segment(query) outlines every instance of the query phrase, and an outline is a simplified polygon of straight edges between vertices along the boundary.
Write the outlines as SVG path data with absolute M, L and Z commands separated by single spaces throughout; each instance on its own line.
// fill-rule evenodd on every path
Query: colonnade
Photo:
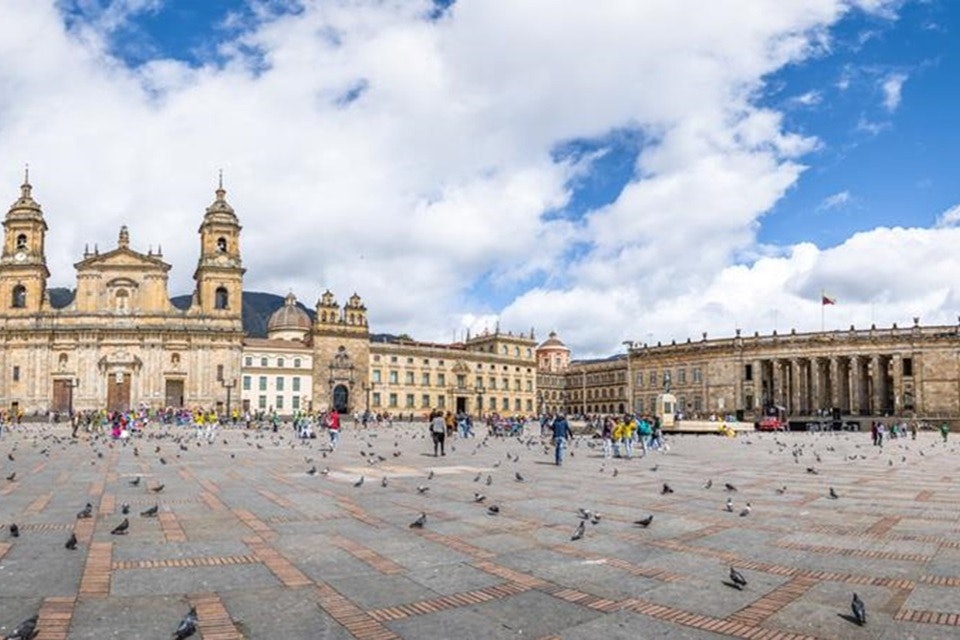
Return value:
M 845 415 L 884 415 L 914 409 L 918 400 L 912 394 L 913 384 L 904 385 L 903 360 L 901 354 L 872 354 L 866 355 L 824 356 L 757 359 L 752 362 L 753 388 L 745 387 L 745 393 L 754 392 L 754 402 L 763 407 L 777 406 L 784 407 L 789 415 L 813 415 L 838 408 Z

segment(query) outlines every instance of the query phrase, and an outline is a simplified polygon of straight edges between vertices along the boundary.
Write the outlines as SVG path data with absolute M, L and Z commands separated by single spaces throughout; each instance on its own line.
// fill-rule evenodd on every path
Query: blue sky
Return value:
M 0 150 L 4 183 L 15 186 L 27 161 L 51 228 L 47 251 L 54 286 L 72 286 L 72 265 L 85 244 L 110 246 L 120 224 L 128 224 L 142 251 L 161 243 L 172 266 L 170 294 L 189 292 L 196 249 L 193 232 L 220 170 L 243 225 L 247 289 L 295 293 L 308 305 L 327 287 L 343 298 L 363 294 L 377 328 L 435 341 L 486 327 L 555 330 L 582 356 L 609 355 L 625 340 L 670 339 L 792 328 L 819 329 L 821 289 L 839 299 L 826 318 L 828 326 L 955 321 L 960 305 L 956 251 L 960 205 L 954 174 L 960 148 L 955 114 L 960 58 L 951 43 L 960 24 L 960 3 L 944 0 L 672 0 L 555 3 L 540 0 L 10 0 L 0 38 L 0 86 L 17 88 L 0 94 Z

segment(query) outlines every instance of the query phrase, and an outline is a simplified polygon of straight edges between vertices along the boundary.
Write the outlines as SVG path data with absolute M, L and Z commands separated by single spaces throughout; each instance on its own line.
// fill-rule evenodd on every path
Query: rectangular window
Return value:
M 457 374 L 457 387 L 462 389 L 466 387 L 466 376 L 463 374 Z
M 284 377 L 280 376 L 276 376 L 276 391 L 283 391 L 284 389 Z
M 381 396 L 380 392 L 374 392 L 372 395 L 372 406 L 377 407 L 381 407 Z
M 516 412 L 520 412 L 522 407 L 520 398 L 516 398 L 514 402 L 514 409 Z
M 389 374 L 389 384 L 394 385 L 398 384 L 398 372 L 396 371 L 390 371 Z
M 636 376 L 636 386 L 639 387 L 643 387 L 644 385 L 644 377 L 643 372 L 639 372 Z
M 220 381 L 224 380 L 224 366 L 222 365 L 217 365 L 216 372 L 216 381 Z
M 410 386 L 414 385 L 415 376 L 414 372 L 410 371 L 408 371 L 407 373 L 406 371 L 405 379 L 406 385 Z
M 284 398 L 282 395 L 277 395 L 275 399 L 275 409 L 280 410 L 284 408 L 283 402 Z
M 902 359 L 903 376 L 912 377 L 913 375 L 913 365 L 911 357 L 906 357 Z
M 389 396 L 389 407 L 394 408 L 398 407 L 398 395 L 395 393 L 390 393 Z
M 427 387 L 430 386 L 430 373 L 426 372 L 424 372 L 421 376 L 421 386 Z
M 294 369 L 295 368 L 300 368 L 301 366 L 301 359 L 299 358 L 295 358 L 293 362 Z
M 636 402 L 636 412 L 641 414 L 644 410 L 644 405 L 643 400 L 642 398 L 638 398 L 634 401 Z
M 264 411 L 267 407 L 266 396 L 261 394 L 258 398 L 258 408 Z
M 702 373 L 700 368 L 693 368 L 692 372 L 693 378 L 693 382 L 698 383 L 702 382 Z
M 299 376 L 296 376 L 292 378 L 292 389 L 294 392 L 298 392 L 302 389 L 300 389 L 301 384 L 301 380 Z
M 745 364 L 744 367 L 744 381 L 753 381 L 753 369 L 752 364 Z
M 437 397 L 437 408 L 440 409 L 444 409 L 445 407 L 445 396 L 441 395 Z
M 412 393 L 410 394 L 406 394 L 405 403 L 405 408 L 414 408 L 415 404 L 415 397 Z
M 20 379 L 20 367 L 18 366 L 14 366 L 12 372 L 12 378 L 14 382 L 19 381 Z
M 424 408 L 429 408 L 430 406 L 430 395 L 428 394 L 423 394 L 421 398 L 421 407 Z
M 521 388 L 521 380 L 517 377 L 514 381 L 514 391 L 520 392 Z
M 267 388 L 267 377 L 265 376 L 260 376 L 258 380 L 258 389 L 261 391 L 265 391 Z
M 266 357 L 262 357 L 260 360 L 260 366 L 263 367 L 267 367 L 268 365 L 268 360 Z
M 504 396 L 501 400 L 501 406 L 502 410 L 506 411 L 509 410 L 510 403 L 509 402 L 509 398 Z
M 246 356 L 244 362 L 245 366 L 249 367 L 252 366 L 253 358 L 250 356 Z
M 497 389 L 497 382 L 495 377 L 491 376 L 489 379 L 489 387 L 492 391 Z
M 443 373 L 438 373 L 437 378 L 437 385 L 441 387 L 442 387 L 446 386 L 445 379 L 445 374 Z
M 698 412 L 702 410 L 702 400 L 700 396 L 695 396 L 694 398 L 693 407 L 694 405 L 694 410 Z
M 243 380 L 242 384 L 243 386 L 243 390 L 248 391 L 251 389 L 251 376 L 247 375 L 245 375 L 244 377 L 243 375 Z
M 530 414 L 533 410 L 533 404 L 531 399 L 527 399 L 526 402 L 526 412 Z
M 649 375 L 649 382 L 650 386 L 655 387 L 657 383 L 657 375 L 656 371 L 651 371 Z
M 298 396 L 293 396 L 292 401 L 292 409 L 295 410 L 299 410 L 300 408 L 300 397 Z
M 372 382 L 378 383 L 382 382 L 381 376 L 381 372 L 379 369 L 375 369 L 371 372 L 372 374 Z
M 506 391 L 510 389 L 509 383 L 509 379 L 505 377 L 503 379 L 502 377 L 503 390 Z
M 532 392 L 533 390 L 533 385 L 532 380 L 527 380 L 526 383 L 526 391 L 528 392 Z
M 398 361 L 398 360 L 397 356 L 391 356 L 391 360 L 390 358 L 391 363 L 397 363 Z
M 678 372 L 678 379 L 680 384 L 685 384 L 686 382 L 686 369 L 684 368 L 679 368 L 677 374 Z
M 745 395 L 745 407 L 748 411 L 754 409 L 754 396 L 749 394 Z

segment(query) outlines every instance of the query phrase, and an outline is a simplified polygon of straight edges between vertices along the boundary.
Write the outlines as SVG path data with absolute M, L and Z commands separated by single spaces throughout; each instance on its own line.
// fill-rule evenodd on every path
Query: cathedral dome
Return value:
M 537 351 L 544 350 L 560 350 L 569 351 L 565 344 L 558 338 L 556 332 L 550 332 L 548 339 L 537 347 Z
M 285 337 L 276 334 L 291 332 L 298 333 L 300 339 L 310 330 L 312 322 L 308 314 L 297 305 L 297 300 L 292 292 L 286 296 L 284 305 L 275 311 L 270 317 L 267 324 L 268 337 Z

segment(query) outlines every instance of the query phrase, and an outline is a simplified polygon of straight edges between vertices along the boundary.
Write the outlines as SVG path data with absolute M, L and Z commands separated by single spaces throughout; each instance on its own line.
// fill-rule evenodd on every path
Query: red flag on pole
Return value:
M 836 303 L 836 298 L 832 298 L 827 296 L 824 294 L 822 294 L 822 305 L 835 305 Z

